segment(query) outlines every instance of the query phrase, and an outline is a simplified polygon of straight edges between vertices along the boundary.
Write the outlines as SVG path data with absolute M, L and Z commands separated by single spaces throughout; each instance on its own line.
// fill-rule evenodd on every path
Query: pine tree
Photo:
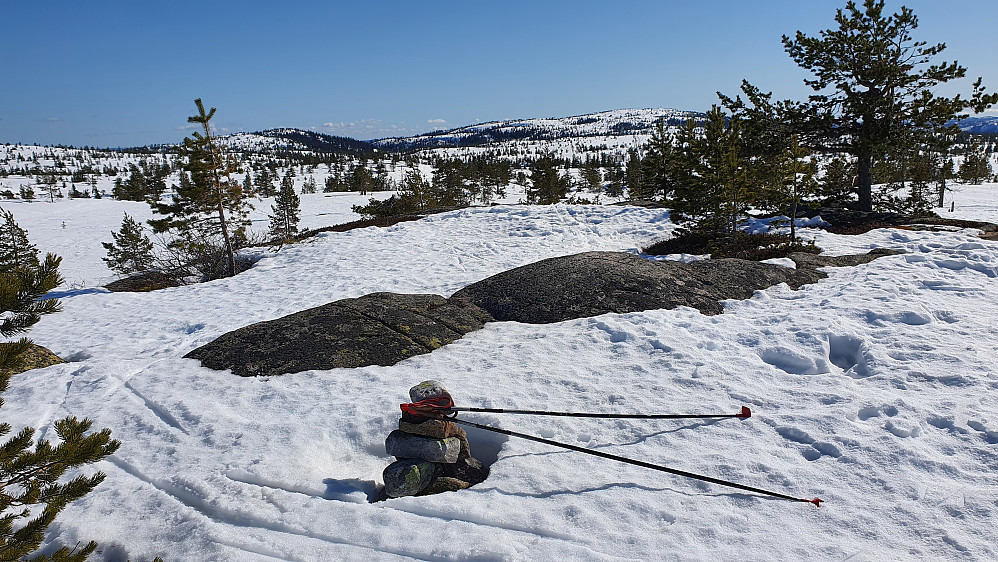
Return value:
M 373 191 L 375 187 L 374 177 L 363 162 L 355 165 L 348 174 L 347 186 L 350 191 L 357 191 L 362 195 L 366 195 L 368 191 Z
M 273 179 L 268 168 L 264 167 L 256 177 L 255 182 L 256 191 L 260 197 L 271 197 L 274 193 Z
M 171 203 L 156 202 L 152 207 L 164 218 L 149 220 L 154 232 L 173 232 L 175 236 L 168 245 L 183 256 L 188 265 L 193 264 L 205 278 L 236 275 L 235 249 L 245 238 L 245 229 L 249 224 L 247 194 L 243 190 L 241 184 L 230 180 L 229 174 L 236 170 L 235 163 L 225 158 L 210 132 L 210 120 L 217 109 L 206 112 L 200 98 L 195 101 L 199 114 L 188 118 L 189 122 L 201 125 L 205 133 L 195 132 L 192 137 L 185 138 L 180 150 L 183 161 L 180 184 Z M 218 256 L 223 263 L 218 263 Z
M 528 203 L 545 205 L 557 203 L 568 195 L 569 187 L 568 179 L 558 172 L 554 159 L 549 155 L 544 155 L 533 163 L 531 167 L 530 186 L 527 191 L 527 199 Z
M 857 183 L 860 210 L 873 210 L 872 188 L 873 164 L 914 129 L 936 133 L 954 129 L 953 121 L 965 116 L 961 112 L 971 108 L 980 113 L 998 101 L 998 95 L 985 94 L 980 79 L 976 80 L 971 98 L 937 96 L 934 90 L 938 85 L 966 76 L 966 69 L 955 63 L 930 64 L 933 58 L 945 49 L 945 43 L 930 45 L 914 39 L 912 33 L 918 26 L 918 19 L 910 9 L 902 6 L 899 13 L 884 16 L 884 0 L 864 0 L 861 8 L 851 0 L 834 17 L 839 28 L 822 31 L 819 37 L 810 37 L 798 31 L 794 38 L 783 36 L 784 49 L 798 65 L 814 74 L 814 80 L 804 80 L 815 92 L 802 107 L 804 125 L 801 131 L 811 146 L 825 150 L 846 152 L 856 158 L 858 167 Z
M 298 226 L 300 211 L 300 199 L 294 188 L 293 176 L 289 173 L 283 178 L 280 190 L 272 207 L 272 213 L 269 218 L 270 222 L 269 232 L 276 240 L 282 243 L 293 240 L 298 231 Z
M 116 180 L 112 194 L 115 199 L 133 201 L 144 201 L 148 194 L 148 182 L 146 177 L 140 169 L 133 164 L 129 164 L 129 175 L 127 179 L 119 178 Z
M 735 250 L 737 229 L 746 216 L 752 197 L 746 160 L 740 156 L 740 122 L 736 119 L 727 119 L 719 106 L 713 106 L 701 124 L 691 120 L 678 132 L 671 167 L 676 172 L 676 186 L 671 204 L 673 219 L 683 225 L 683 229 L 703 235 L 715 244 L 725 245 L 731 250 Z
M 0 271 L 6 271 L 21 267 L 38 267 L 38 249 L 28 239 L 26 232 L 17 225 L 11 212 L 0 208 L 0 217 L 3 221 L 0 225 Z
M 602 186 L 603 176 L 597 164 L 594 160 L 587 160 L 582 169 L 582 178 L 588 190 L 592 193 L 599 194 L 602 190 Z
M 834 208 L 845 208 L 847 204 L 854 200 L 854 191 L 853 182 L 856 175 L 855 166 L 843 156 L 837 156 L 826 163 L 818 183 L 817 191 L 820 198 L 821 205 Z
M 788 101 L 772 102 L 772 93 L 764 93 L 744 80 L 741 89 L 745 97 L 743 101 L 740 95 L 733 99 L 717 92 L 722 104 L 740 124 L 739 155 L 747 161 L 750 189 L 754 194 L 753 206 L 758 210 L 782 212 L 785 172 L 783 168 L 787 151 L 791 148 L 795 128 L 799 125 L 799 105 Z
M 467 206 L 469 202 L 469 196 L 465 181 L 465 172 L 462 162 L 458 160 L 438 161 L 433 172 L 431 189 L 432 193 L 430 200 L 434 206 L 443 207 L 460 207 Z
M 0 336 L 6 338 L 23 333 L 40 320 L 40 316 L 60 311 L 60 302 L 56 299 L 39 300 L 43 295 L 64 281 L 57 271 L 62 258 L 48 253 L 43 262 L 39 261 L 37 248 L 28 241 L 26 233 L 17 225 L 9 211 L 0 209 L 3 220 L 0 230 Z M 31 345 L 30 340 L 22 339 L 16 342 L 0 343 L 0 371 L 8 369 Z
M 436 206 L 431 199 L 431 185 L 421 173 L 415 168 L 410 168 L 403 178 L 400 187 L 399 195 L 403 202 L 404 212 L 417 212 Z
M 817 182 L 814 176 L 816 164 L 810 157 L 810 152 L 800 145 L 797 135 L 792 135 L 789 147 L 782 154 L 779 169 L 782 180 L 775 199 L 788 208 L 791 244 L 796 243 L 796 220 L 799 206 L 804 199 L 812 195 L 817 189 Z
M 94 463 L 114 453 L 121 443 L 111 439 L 109 428 L 87 435 L 92 425 L 91 420 L 68 417 L 54 423 L 55 432 L 61 442 L 54 446 L 47 440 L 33 441 L 35 430 L 27 426 L 0 446 L 0 560 L 24 560 L 42 544 L 48 527 L 68 504 L 85 496 L 105 479 L 105 474 L 99 471 L 90 477 L 80 474 L 63 483 L 58 482 L 67 472 L 81 466 Z M 47 560 L 68 562 L 84 562 L 97 548 L 97 543 L 92 541 L 81 548 L 62 547 L 49 557 L 36 557 L 31 560 Z M 0 370 L 0 394 L 7 390 L 12 373 Z M 8 435 L 13 427 L 7 423 L 0 423 L 0 438 Z M 0 408 L 4 401 L 0 397 Z
M 666 132 L 664 121 L 661 117 L 649 141 L 644 145 L 645 155 L 640 165 L 641 174 L 638 183 L 639 189 L 635 199 L 665 199 L 671 196 L 676 186 L 674 174 L 670 167 L 673 161 L 672 154 L 673 150 L 672 139 Z
M 120 231 L 111 233 L 113 239 L 111 243 L 105 242 L 101 244 L 107 251 L 107 256 L 102 258 L 113 271 L 124 274 L 149 270 L 155 262 L 152 242 L 144 233 L 144 228 L 130 216 L 126 212 L 123 219 Z
M 629 199 L 644 199 L 646 194 L 642 192 L 642 160 L 637 151 L 632 149 L 628 151 L 628 159 L 625 166 L 623 179 L 626 187 L 629 191 Z
M 253 192 L 253 187 L 254 185 L 251 173 L 247 168 L 243 181 L 243 185 L 242 183 L 244 193 L 249 193 Z
M 317 183 L 314 176 L 310 175 L 303 184 L 301 191 L 302 194 L 313 194 L 317 192 Z
M 958 175 L 961 181 L 971 184 L 978 185 L 990 177 L 993 171 L 984 147 L 983 142 L 976 141 L 971 143 L 959 168 Z

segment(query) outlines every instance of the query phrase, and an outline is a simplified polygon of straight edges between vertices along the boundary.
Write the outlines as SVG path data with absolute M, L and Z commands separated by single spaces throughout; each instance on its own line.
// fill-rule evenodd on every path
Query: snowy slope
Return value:
M 389 228 L 329 233 L 266 258 L 253 269 L 232 279 L 144 294 L 113 294 L 95 290 L 63 291 L 64 312 L 43 318 L 30 336 L 73 362 L 17 375 L 1 414 L 16 427 L 35 426 L 51 439 L 53 421 L 67 415 L 89 416 L 124 443 L 116 454 L 95 466 L 109 475 L 102 486 L 59 516 L 51 538 L 66 545 L 93 538 L 102 542 L 105 559 L 247 560 L 420 559 L 534 560 L 705 559 L 996 559 L 998 546 L 993 530 L 998 519 L 998 402 L 990 398 L 997 387 L 998 244 L 979 240 L 973 232 L 933 233 L 884 229 L 853 238 L 806 230 L 833 255 L 887 246 L 909 252 L 853 268 L 829 268 L 830 278 L 795 292 L 782 285 L 758 293 L 749 301 L 729 301 L 724 314 L 710 318 L 690 309 L 609 315 L 542 326 L 497 322 L 435 352 L 388 367 L 315 371 L 267 379 L 245 379 L 201 367 L 182 355 L 231 329 L 338 299 L 379 291 L 450 293 L 469 283 L 527 262 L 588 250 L 635 250 L 672 232 L 667 212 L 637 208 L 557 205 L 549 207 L 504 206 L 447 213 Z M 763 488 L 827 500 L 822 508 L 763 497 L 515 439 L 472 433 L 473 451 L 493 465 L 489 480 L 467 491 L 368 504 L 389 461 L 383 445 L 411 385 L 430 378 L 441 380 L 463 405 L 617 412 L 736 412 L 742 404 L 754 409 L 750 420 L 644 422 L 468 415 L 469 419 Z M 4 203 L 41 249 L 70 255 L 68 244 L 28 203 Z M 996 185 L 964 189 L 956 199 L 966 214 L 994 214 Z M 120 220 L 121 204 L 103 199 L 86 211 L 115 226 Z M 81 249 L 71 261 L 99 261 Z
M 661 119 L 670 131 L 690 118 L 702 115 L 696 112 L 661 108 L 615 110 L 562 118 L 541 118 L 497 121 L 466 126 L 444 131 L 438 131 L 410 137 L 374 140 L 373 144 L 389 151 L 401 151 L 416 150 L 431 154 L 463 157 L 489 153 L 508 158 L 528 160 L 536 158 L 538 154 L 551 153 L 562 158 L 569 158 L 588 153 L 595 156 L 603 155 L 620 158 L 632 149 L 639 149 L 650 137 Z
M 699 114 L 693 112 L 662 108 L 650 109 L 628 109 L 607 111 L 584 115 L 560 118 L 538 118 L 488 122 L 408 137 L 381 139 L 373 142 L 380 147 L 408 149 L 418 147 L 448 146 L 466 144 L 478 146 L 505 139 L 519 139 L 540 140 L 567 137 L 602 137 L 626 134 L 650 134 L 660 119 L 673 124 Z

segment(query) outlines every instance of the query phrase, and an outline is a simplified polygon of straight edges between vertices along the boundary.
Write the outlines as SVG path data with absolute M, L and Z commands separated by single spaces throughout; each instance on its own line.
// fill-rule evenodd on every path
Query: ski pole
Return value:
M 707 482 L 739 489 L 792 501 L 811 503 L 818 507 L 823 500 L 819 498 L 810 499 L 798 498 L 788 495 L 693 473 L 615 455 L 595 450 L 546 439 L 539 437 L 484 425 L 455 418 L 450 419 L 456 423 L 502 434 L 534 441 L 554 446 L 613 460 Z
M 747 406 L 743 406 L 737 414 L 625 414 L 603 413 L 569 412 L 560 412 L 531 410 L 487 408 L 469 407 L 455 407 L 449 397 L 440 397 L 428 399 L 413 403 L 400 405 L 401 410 L 405 413 L 427 417 L 439 417 L 455 415 L 460 412 L 499 413 L 575 417 L 582 417 L 612 419 L 691 419 L 714 418 L 730 418 L 735 417 L 744 419 L 751 416 L 751 411 Z
M 751 410 L 743 405 L 741 411 L 735 414 L 625 414 L 603 413 L 571 412 L 488 408 L 468 407 L 449 407 L 442 413 L 461 412 L 474 412 L 516 414 L 549 416 L 580 417 L 612 419 L 692 419 L 715 418 L 747 418 L 751 416 Z

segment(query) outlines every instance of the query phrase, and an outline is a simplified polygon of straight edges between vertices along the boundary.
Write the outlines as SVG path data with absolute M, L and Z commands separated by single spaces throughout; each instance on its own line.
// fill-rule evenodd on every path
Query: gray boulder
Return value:
M 474 485 L 482 482 L 489 476 L 489 467 L 484 466 L 479 460 L 469 456 L 454 463 L 440 465 L 439 469 L 442 476 L 456 479 Z
M 443 439 L 436 439 L 415 435 L 399 430 L 395 430 L 390 433 L 385 442 L 387 454 L 400 459 L 418 459 L 438 463 L 456 463 L 462 450 L 462 441 L 457 437 L 450 437 Z
M 453 401 L 451 395 L 443 386 L 440 382 L 433 380 L 428 380 L 420 383 L 410 388 L 409 393 L 410 399 L 413 403 L 428 399 L 442 398 L 445 397 Z
M 239 376 L 275 375 L 318 369 L 375 365 L 392 365 L 406 358 L 429 352 L 480 328 L 492 319 L 487 313 L 465 300 L 434 295 L 404 295 L 389 293 L 376 293 L 357 298 L 338 301 L 276 319 L 247 326 L 223 335 L 212 342 L 190 352 L 185 357 L 199 359 L 204 366 L 215 369 L 230 369 Z
M 825 275 L 811 268 L 791 268 L 739 259 L 706 260 L 689 264 L 672 261 L 653 261 L 630 253 L 612 252 L 589 252 L 548 259 L 501 273 L 468 286 L 454 294 L 454 298 L 467 299 L 498 319 L 540 324 L 610 313 L 621 313 L 689 306 L 707 314 L 720 314 L 723 310 L 719 300 L 750 297 L 754 291 L 787 282 L 793 289 L 820 279 Z
M 418 423 L 409 422 L 404 419 L 400 419 L 399 424 L 399 430 L 411 434 L 437 439 L 441 439 L 464 434 L 463 430 L 457 426 L 454 422 L 440 419 L 427 419 Z
M 387 497 L 394 498 L 415 495 L 427 488 L 434 479 L 438 473 L 438 465 L 433 463 L 416 459 L 405 459 L 391 463 L 383 472 L 383 477 L 385 484 L 384 492 Z
M 457 491 L 468 488 L 471 484 L 456 478 L 442 476 L 436 478 L 425 488 L 416 495 L 423 496 L 452 491 Z

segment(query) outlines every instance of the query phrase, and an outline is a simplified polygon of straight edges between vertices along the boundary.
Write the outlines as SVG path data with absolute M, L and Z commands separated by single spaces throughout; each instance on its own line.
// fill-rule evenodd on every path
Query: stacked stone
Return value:
M 391 498 L 414 495 L 419 496 L 463 489 L 484 481 L 488 474 L 488 469 L 472 456 L 465 431 L 452 421 L 425 417 L 403 413 L 399 423 L 399 429 L 392 432 L 386 440 L 386 452 L 397 459 L 384 470 L 384 496 Z M 425 381 L 409 389 L 411 402 L 444 397 L 451 399 L 449 392 L 437 381 Z

